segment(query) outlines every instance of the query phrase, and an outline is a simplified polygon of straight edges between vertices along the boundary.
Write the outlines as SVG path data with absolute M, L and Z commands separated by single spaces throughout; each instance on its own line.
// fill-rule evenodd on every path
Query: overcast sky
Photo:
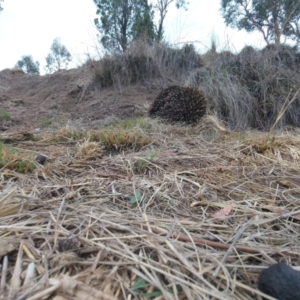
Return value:
M 7 68 L 12 68 L 23 55 L 32 55 L 35 61 L 40 61 L 42 74 L 45 62 L 45 58 L 50 51 L 50 47 L 55 37 L 59 37 L 62 44 L 66 46 L 73 56 L 74 66 L 79 65 L 83 62 L 88 54 L 95 57 L 101 48 L 97 40 L 97 32 L 93 21 L 96 16 L 96 7 L 93 0 L 4 0 L 2 4 L 3 10 L 0 14 L 0 70 Z M 177 10 L 173 4 L 169 11 L 165 23 L 165 31 L 166 39 L 171 43 L 176 43 L 188 41 L 193 42 L 203 52 L 209 48 L 212 35 L 217 38 L 219 49 L 230 49 L 238 52 L 244 45 L 252 45 L 256 47 L 265 46 L 259 34 L 248 34 L 244 31 L 238 31 L 225 27 L 223 20 L 219 11 L 220 5 L 220 0 L 189 0 L 188 10 Z

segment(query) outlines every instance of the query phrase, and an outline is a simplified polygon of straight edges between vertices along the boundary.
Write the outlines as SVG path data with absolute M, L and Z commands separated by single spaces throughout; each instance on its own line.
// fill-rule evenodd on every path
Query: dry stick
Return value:
M 241 236 L 245 230 L 248 226 L 253 224 L 253 219 L 251 219 L 245 224 L 239 228 L 238 232 L 237 232 L 233 241 L 228 249 L 221 262 L 218 266 L 213 274 L 213 277 L 216 277 L 218 274 L 220 270 L 222 264 L 224 264 L 227 258 L 231 253 L 234 247 L 238 240 Z
M 49 295 L 61 287 L 61 284 L 58 280 L 54 285 L 46 289 L 45 289 L 31 297 L 27 298 L 27 300 L 37 300 L 41 299 L 45 296 L 47 296 Z
M 233 242 L 233 246 L 230 244 L 226 244 L 219 242 L 217 242 L 200 238 L 185 236 L 187 235 L 178 234 L 174 233 L 170 235 L 165 231 L 156 227 L 151 226 L 150 230 L 148 225 L 141 225 L 142 228 L 147 231 L 152 231 L 152 232 L 161 236 L 171 236 L 173 239 L 178 240 L 185 242 L 193 242 L 197 244 L 205 245 L 210 246 L 216 248 L 225 249 L 229 249 L 235 245 L 236 241 L 240 236 L 246 228 L 247 226 L 255 224 L 256 225 L 260 225 L 274 221 L 280 219 L 293 216 L 294 215 L 300 213 L 300 209 L 296 211 L 287 213 L 270 219 L 264 220 L 259 221 L 254 223 L 252 219 L 244 225 L 245 228 L 241 227 L 236 236 Z M 244 246 L 235 246 L 236 250 L 240 252 L 244 252 L 252 254 L 260 254 L 261 250 L 256 249 Z M 292 256 L 295 254 L 288 252 L 281 252 L 288 255 Z
M 178 240 L 185 242 L 190 242 L 194 241 L 194 243 L 204 245 L 210 246 L 215 248 L 228 249 L 229 249 L 230 245 L 231 244 L 226 244 L 222 243 L 195 237 L 191 238 L 188 236 L 174 233 L 170 235 L 173 239 Z M 243 252 L 254 254 L 259 254 L 260 252 L 259 250 L 252 248 L 244 246 L 236 246 L 236 250 Z M 152 232 L 161 236 L 166 236 L 169 234 L 162 230 L 154 227 L 151 227 Z M 149 231 L 149 229 L 147 225 L 141 225 L 143 229 Z
M 21 240 L 17 257 L 13 274 L 11 281 L 11 291 L 15 291 L 19 289 L 21 285 L 21 278 L 22 267 L 23 249 L 23 245 L 24 241 L 22 240 Z
M 8 259 L 7 255 L 6 255 L 3 260 L 2 273 L 0 287 L 0 291 L 3 291 L 5 287 L 6 280 L 8 267 Z

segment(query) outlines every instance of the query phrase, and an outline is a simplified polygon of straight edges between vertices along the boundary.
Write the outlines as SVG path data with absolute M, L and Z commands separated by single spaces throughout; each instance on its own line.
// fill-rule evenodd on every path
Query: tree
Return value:
M 50 51 L 51 49 L 51 53 L 49 53 L 45 59 L 46 59 L 46 70 L 50 73 L 62 69 L 63 67 L 66 69 L 69 63 L 72 59 L 72 57 L 70 53 L 67 48 L 63 45 L 61 43 L 59 38 L 55 38 L 52 45 L 51 46 Z
M 260 31 L 266 43 L 275 42 L 275 44 L 280 44 L 283 36 L 299 42 L 300 36 L 300 0 L 221 0 L 221 11 L 226 24 L 239 30 L 244 29 L 249 32 L 256 30 Z
M 1 3 L 0 4 L 0 11 L 4 10 L 3 9 L 1 5 Z M 5 0 L 0 0 L 0 2 L 2 2 Z
M 38 61 L 34 62 L 32 55 L 25 55 L 21 57 L 21 61 L 20 59 L 15 66 L 15 68 L 17 68 L 22 69 L 25 73 L 35 75 L 39 75 L 40 73 L 39 68 L 40 64 Z
M 105 49 L 109 51 L 113 51 L 116 50 L 120 52 L 125 52 L 130 42 L 142 36 L 146 36 L 151 39 L 154 34 L 154 30 L 152 6 L 148 4 L 148 0 L 93 0 L 97 7 L 97 14 L 99 17 L 94 20 L 96 27 L 102 36 L 100 40 Z
M 139 9 L 135 11 L 135 18 L 132 29 L 132 36 L 133 40 L 137 40 L 143 38 L 149 41 L 151 41 L 155 40 L 155 27 L 153 21 L 154 16 L 154 12 L 151 5 L 148 5 L 148 1 L 146 0 L 143 5 L 138 7 Z
M 156 27 L 156 39 L 158 42 L 162 41 L 164 32 L 164 24 L 165 18 L 167 14 L 169 6 L 173 3 L 175 2 L 177 8 L 179 8 L 184 7 L 186 10 L 187 1 L 185 0 L 157 0 L 155 6 L 154 4 L 154 8 L 158 13 L 159 17 L 158 21 L 158 25 Z
M 128 46 L 132 41 L 142 37 L 151 41 L 155 40 L 159 42 L 163 39 L 164 25 L 165 18 L 169 8 L 172 3 L 175 3 L 177 8 L 185 7 L 186 9 L 187 0 L 157 0 L 153 6 L 150 4 L 148 0 L 93 0 L 97 7 L 97 14 L 99 17 L 94 20 L 96 26 L 101 35 L 100 41 L 106 50 L 111 51 L 116 50 L 120 52 L 125 52 Z M 158 22 L 156 26 L 154 23 L 154 16 L 155 12 L 158 13 Z

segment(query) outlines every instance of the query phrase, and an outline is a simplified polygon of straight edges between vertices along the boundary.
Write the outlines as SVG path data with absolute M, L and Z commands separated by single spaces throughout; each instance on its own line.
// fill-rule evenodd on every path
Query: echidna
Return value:
M 154 102 L 148 114 L 153 117 L 160 117 L 168 121 L 173 122 L 183 122 L 187 124 L 193 124 L 198 123 L 199 119 L 203 117 L 206 111 L 206 100 L 203 91 L 193 87 L 171 86 L 162 91 L 157 97 Z

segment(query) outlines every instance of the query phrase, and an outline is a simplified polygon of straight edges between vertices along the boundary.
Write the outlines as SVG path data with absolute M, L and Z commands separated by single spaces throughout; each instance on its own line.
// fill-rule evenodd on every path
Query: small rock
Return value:
M 293 300 L 300 299 L 300 272 L 295 270 L 289 266 L 284 262 L 280 262 L 275 264 L 264 270 L 260 273 L 258 285 L 259 289 L 266 294 L 280 300 Z
M 47 157 L 45 155 L 41 154 L 37 156 L 36 159 L 36 160 L 39 164 L 44 165 L 44 164 L 46 161 Z

